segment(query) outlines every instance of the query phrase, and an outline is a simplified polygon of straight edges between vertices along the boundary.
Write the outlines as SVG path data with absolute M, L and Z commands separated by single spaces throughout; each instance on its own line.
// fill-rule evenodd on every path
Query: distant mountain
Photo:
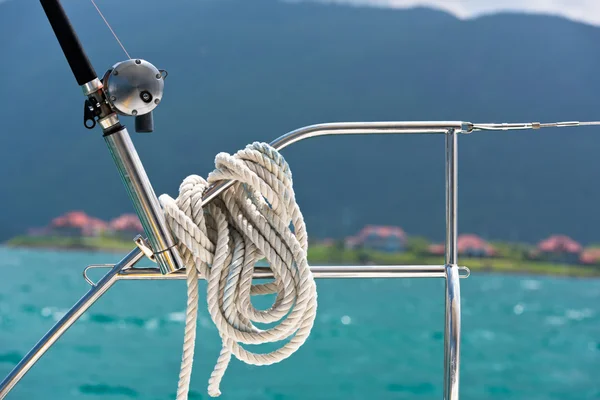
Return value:
M 218 151 L 233 152 L 254 140 L 268 141 L 290 130 L 312 123 L 351 120 L 467 120 L 483 122 L 573 120 L 600 119 L 597 94 L 600 89 L 600 29 L 554 17 L 505 14 L 462 22 L 442 12 L 425 9 L 389 10 L 267 0 L 183 0 L 176 2 L 149 0 L 104 0 L 101 7 L 133 57 L 142 57 L 169 71 L 164 100 L 156 113 L 156 132 L 151 135 L 135 135 L 134 140 L 157 192 L 176 195 L 179 183 L 188 174 L 208 174 Z M 104 218 L 132 209 L 99 132 L 82 128 L 83 99 L 37 0 L 21 0 L 0 3 L 0 113 L 1 129 L 0 239 L 5 239 L 71 209 L 84 209 L 92 215 Z M 487 238 L 535 241 L 553 232 L 562 232 L 585 242 L 600 240 L 596 227 L 600 225 L 600 157 L 600 129 L 589 128 L 512 133 L 482 133 L 460 138 L 460 231 L 477 232 Z M 307 218 L 309 233 L 316 237 L 345 235 L 368 223 L 401 225 L 407 232 L 442 239 L 444 230 L 443 137 L 410 136 L 406 137 L 358 137 L 314 139 L 283 151 L 293 170 L 298 200 Z M 63 2 L 99 74 L 125 57 L 91 5 L 86 1 L 67 0 Z

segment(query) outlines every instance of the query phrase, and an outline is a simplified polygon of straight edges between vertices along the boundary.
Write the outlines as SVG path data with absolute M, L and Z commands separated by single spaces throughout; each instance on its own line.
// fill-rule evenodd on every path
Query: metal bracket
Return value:
M 147 258 L 156 263 L 156 258 L 154 253 L 150 245 L 147 240 L 140 235 L 137 235 L 134 239 L 134 241 L 136 245 L 144 254 Z

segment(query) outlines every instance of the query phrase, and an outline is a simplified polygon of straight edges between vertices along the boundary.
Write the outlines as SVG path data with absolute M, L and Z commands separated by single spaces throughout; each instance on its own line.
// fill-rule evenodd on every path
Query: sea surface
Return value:
M 400 280 L 323 280 L 318 282 L 319 302 L 318 316 L 310 338 L 298 352 L 282 363 L 266 367 L 251 367 L 233 359 L 222 384 L 222 399 L 438 399 L 442 397 L 443 350 L 443 280 L 404 279 Z M 460 393 L 463 400 L 495 399 L 530 400 L 552 399 L 571 400 L 600 399 L 600 280 L 500 275 L 476 273 L 462 282 L 463 306 L 463 331 Z M 6 399 L 174 399 L 181 353 L 185 300 L 185 282 L 128 282 L 118 283 L 72 327 L 23 379 Z M 80 273 L 84 266 L 91 263 L 117 262 L 120 256 L 115 254 L 6 249 L 0 247 L 0 375 L 4 376 L 45 332 L 88 288 Z M 220 348 L 219 337 L 208 315 L 205 301 L 202 297 L 191 399 L 207 399 L 206 383 Z

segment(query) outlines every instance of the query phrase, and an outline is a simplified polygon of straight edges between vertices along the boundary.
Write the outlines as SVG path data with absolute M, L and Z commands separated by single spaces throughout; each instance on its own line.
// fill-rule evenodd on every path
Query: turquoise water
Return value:
M 443 280 L 410 280 L 318 281 L 319 307 L 317 320 L 310 339 L 296 354 L 282 363 L 266 367 L 249 367 L 234 359 L 222 384 L 222 399 L 429 399 L 442 398 Z M 461 388 L 461 399 L 558 399 L 565 400 L 600 399 L 600 280 L 586 280 L 477 274 L 462 282 L 463 304 L 463 326 Z M 14 399 L 174 399 L 182 341 L 185 282 L 119 282 L 43 357 L 7 398 Z M 114 262 L 120 257 L 113 254 L 15 250 L 0 248 L 0 375 L 4 376 L 30 347 L 88 288 L 80 275 L 84 264 Z M 191 399 L 205 399 L 206 382 L 219 351 L 219 339 L 202 302 Z

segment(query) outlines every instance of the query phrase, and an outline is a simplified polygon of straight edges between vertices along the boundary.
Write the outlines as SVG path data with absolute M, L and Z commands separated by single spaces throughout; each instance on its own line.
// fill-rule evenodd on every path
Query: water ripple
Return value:
M 561 316 L 549 316 L 545 318 L 546 324 L 556 326 L 560 326 L 565 324 L 567 319 Z
M 140 396 L 137 391 L 131 388 L 124 386 L 113 386 L 105 384 L 85 384 L 80 386 L 79 387 L 79 391 L 83 394 L 97 395 L 104 396 L 124 396 L 132 398 L 136 398 Z
M 44 307 L 40 312 L 41 316 L 47 318 L 51 318 L 55 321 L 57 321 L 63 317 L 68 311 L 70 309 L 62 309 L 54 307 Z
M 590 308 L 586 308 L 582 310 L 578 310 L 570 309 L 566 311 L 566 317 L 571 320 L 573 320 L 580 321 L 584 319 L 591 318 L 593 315 L 593 310 L 589 309 Z
M 184 322 L 186 317 L 186 315 L 185 311 L 181 311 L 183 312 L 173 312 L 168 314 L 167 316 L 167 320 L 173 322 Z
M 435 388 L 431 383 L 427 382 L 421 382 L 423 383 L 411 384 L 407 384 L 391 383 L 386 386 L 387 390 L 391 392 L 403 392 L 411 394 L 419 394 L 430 393 L 434 392 Z
M 117 317 L 111 315 L 105 314 L 95 313 L 97 314 L 90 314 L 90 320 L 97 323 L 104 324 L 110 324 L 114 323 L 118 321 Z
M 541 288 L 541 282 L 536 280 L 526 279 L 528 280 L 521 281 L 521 287 L 527 290 L 529 290 L 533 291 L 538 290 Z
M 4 353 L 0 353 L 0 363 L 3 363 L 16 364 L 21 360 L 23 356 L 19 353 L 15 351 L 11 351 L 11 352 Z

